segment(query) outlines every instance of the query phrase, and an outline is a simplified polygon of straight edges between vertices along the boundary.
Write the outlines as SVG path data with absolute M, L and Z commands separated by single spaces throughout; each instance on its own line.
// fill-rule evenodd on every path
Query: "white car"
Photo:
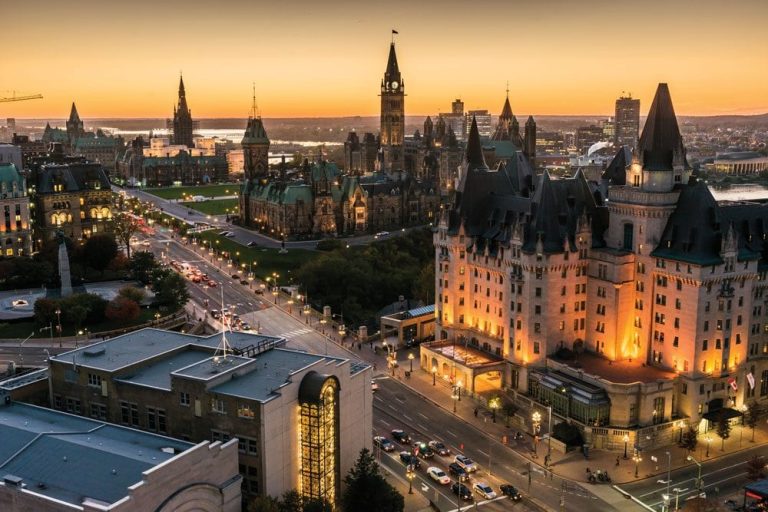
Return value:
M 442 485 L 446 485 L 450 484 L 451 480 L 449 476 L 445 472 L 439 468 L 435 467 L 429 467 L 427 470 L 427 474 L 435 481 Z
M 486 499 L 493 499 L 497 497 L 497 493 L 487 484 L 483 482 L 478 482 L 473 485 L 473 490 Z
M 456 455 L 454 461 L 468 473 L 477 471 L 477 466 L 470 458 L 463 455 Z

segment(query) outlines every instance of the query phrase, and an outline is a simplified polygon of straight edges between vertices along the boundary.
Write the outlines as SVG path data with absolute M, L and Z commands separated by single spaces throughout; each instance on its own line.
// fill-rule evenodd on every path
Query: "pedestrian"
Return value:
M 374 362 L 373 366 L 373 370 L 376 371 L 376 365 Z
M 474 416 L 477 417 L 478 415 L 478 409 L 476 408 L 474 408 Z
M 620 458 L 618 455 L 616 458 L 615 466 L 618 467 L 620 466 Z

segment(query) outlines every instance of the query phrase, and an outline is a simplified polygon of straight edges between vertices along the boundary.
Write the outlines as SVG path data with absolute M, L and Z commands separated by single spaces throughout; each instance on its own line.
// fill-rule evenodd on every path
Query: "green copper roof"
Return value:
M 23 192 L 25 188 L 24 185 L 24 179 L 17 170 L 15 165 L 11 163 L 0 163 L 0 189 L 4 183 L 8 192 L 12 192 L 14 181 L 18 186 L 18 190 Z

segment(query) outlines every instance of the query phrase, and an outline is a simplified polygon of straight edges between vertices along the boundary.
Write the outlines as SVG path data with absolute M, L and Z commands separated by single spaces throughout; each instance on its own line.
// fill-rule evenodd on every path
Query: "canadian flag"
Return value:
M 738 389 L 737 383 L 735 378 L 731 377 L 728 379 L 728 383 L 734 391 L 737 391 Z
M 755 387 L 755 380 L 753 375 L 750 371 L 746 376 L 746 377 L 751 389 L 753 390 Z

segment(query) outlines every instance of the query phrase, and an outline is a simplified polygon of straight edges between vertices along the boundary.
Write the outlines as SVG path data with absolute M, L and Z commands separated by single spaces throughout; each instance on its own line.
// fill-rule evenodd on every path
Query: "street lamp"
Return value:
M 534 456 L 537 456 L 538 434 L 541 420 L 541 415 L 538 411 L 534 411 L 532 415 L 533 426 L 534 440 Z
M 451 397 L 453 401 L 453 410 L 454 414 L 456 413 L 457 409 L 457 403 L 458 397 L 457 390 L 457 386 L 454 386 L 453 388 Z
M 698 467 L 698 474 L 696 482 L 696 489 L 701 490 L 703 486 L 702 485 L 701 473 L 702 469 L 702 464 L 695 459 L 692 455 L 688 455 L 686 460 L 694 462 Z
M 679 420 L 677 423 L 677 425 L 679 428 L 679 434 L 678 443 L 681 443 L 682 441 L 682 433 L 684 424 L 683 420 Z
M 62 332 L 61 317 L 60 319 L 61 312 L 60 308 L 55 309 L 55 313 L 57 316 L 57 330 L 59 335 L 59 339 L 60 349 L 62 346 Z
M 408 465 L 406 469 L 406 476 L 408 480 L 409 484 L 409 489 L 408 493 L 413 494 L 412 486 L 412 482 L 415 476 L 414 470 L 413 469 L 413 465 Z
M 630 435 L 626 434 L 623 436 L 624 446 L 624 452 L 623 459 L 626 460 L 628 459 L 627 448 L 628 446 L 629 436 Z
M 412 374 L 413 370 L 413 366 L 414 354 L 412 353 L 411 352 L 408 356 L 410 367 L 410 371 Z
M 432 370 L 433 382 L 433 386 L 437 385 L 436 384 L 436 377 L 437 371 L 438 371 L 436 366 L 433 366 L 431 372 Z
M 639 452 L 636 452 L 633 456 L 633 460 L 635 463 L 635 471 L 634 475 L 637 479 L 639 475 L 639 464 L 642 460 L 642 457 L 641 457 Z
M 707 436 L 706 439 L 707 444 L 706 457 L 709 457 L 709 453 L 710 445 L 712 440 L 710 436 Z
M 462 380 L 458 380 L 456 385 L 457 387 L 458 401 L 461 401 L 461 392 L 463 385 L 463 384 Z

